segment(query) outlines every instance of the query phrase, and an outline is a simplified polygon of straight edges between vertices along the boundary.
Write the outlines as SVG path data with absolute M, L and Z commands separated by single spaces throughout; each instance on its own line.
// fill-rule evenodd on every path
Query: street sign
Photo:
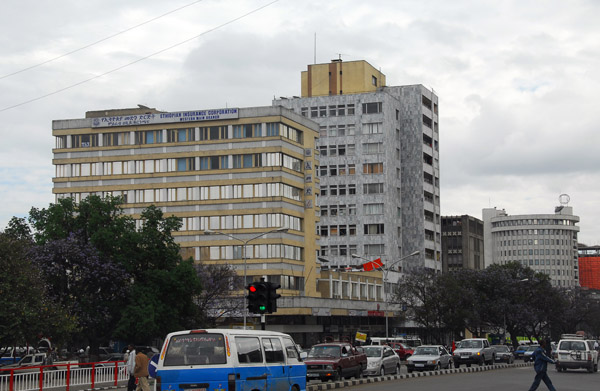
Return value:
M 159 358 L 159 354 L 155 354 L 149 362 L 148 364 L 148 368 L 149 376 L 153 378 L 156 378 L 157 369 L 158 365 Z

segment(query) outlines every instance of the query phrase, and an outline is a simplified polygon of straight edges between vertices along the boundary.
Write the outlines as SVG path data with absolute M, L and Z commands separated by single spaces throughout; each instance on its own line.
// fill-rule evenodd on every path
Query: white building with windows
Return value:
M 554 286 L 569 287 L 579 285 L 578 249 L 577 238 L 579 217 L 573 214 L 573 208 L 568 206 L 557 206 L 554 214 L 508 215 L 504 209 L 486 208 L 482 211 L 484 230 L 484 250 L 486 267 L 494 263 L 503 264 L 516 261 L 537 271 L 549 275 Z
M 320 257 L 333 266 L 355 265 L 366 261 L 352 258 L 352 253 L 370 260 L 381 258 L 386 266 L 418 250 L 419 254 L 394 265 L 395 272 L 412 267 L 422 267 L 441 271 L 441 243 L 438 97 L 430 90 L 421 85 L 387 87 L 384 75 L 365 61 L 346 62 L 335 60 L 328 64 L 309 65 L 308 70 L 302 73 L 302 97 L 276 99 L 272 104 L 288 108 L 320 124 L 320 133 L 317 143 L 320 165 L 316 171 L 321 184 L 318 199 L 321 217 L 317 227 L 320 238 Z M 394 272 L 391 281 L 398 276 Z

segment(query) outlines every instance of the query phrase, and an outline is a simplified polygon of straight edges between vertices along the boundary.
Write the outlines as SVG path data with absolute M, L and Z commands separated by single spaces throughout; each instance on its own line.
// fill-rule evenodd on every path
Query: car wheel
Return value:
M 454 365 L 453 361 L 451 360 L 449 360 L 448 364 L 447 369 L 453 369 Z
M 384 376 L 385 374 L 385 369 L 383 365 L 382 365 L 380 369 L 379 374 L 380 376 Z
M 598 363 L 595 363 L 594 366 L 594 372 L 597 372 L 598 370 Z
M 362 376 L 362 367 L 363 366 L 359 365 L 356 372 L 354 376 L 356 380 L 357 379 L 360 379 Z
M 336 381 L 344 380 L 343 379 L 342 369 L 340 367 L 336 373 L 335 380 Z

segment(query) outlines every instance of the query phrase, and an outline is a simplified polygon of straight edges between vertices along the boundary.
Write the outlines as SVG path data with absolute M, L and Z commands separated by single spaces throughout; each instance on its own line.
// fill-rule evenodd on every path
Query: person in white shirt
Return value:
M 130 391 L 134 391 L 136 388 L 136 379 L 134 374 L 135 368 L 135 359 L 136 353 L 134 344 L 128 344 L 128 356 L 126 366 L 127 372 L 129 375 L 127 390 Z

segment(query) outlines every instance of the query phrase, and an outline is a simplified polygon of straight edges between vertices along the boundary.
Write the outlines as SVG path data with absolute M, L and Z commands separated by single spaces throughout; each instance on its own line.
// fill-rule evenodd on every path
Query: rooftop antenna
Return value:
M 314 36 L 314 64 L 316 64 L 316 54 L 317 38 L 317 34 L 315 31 Z

